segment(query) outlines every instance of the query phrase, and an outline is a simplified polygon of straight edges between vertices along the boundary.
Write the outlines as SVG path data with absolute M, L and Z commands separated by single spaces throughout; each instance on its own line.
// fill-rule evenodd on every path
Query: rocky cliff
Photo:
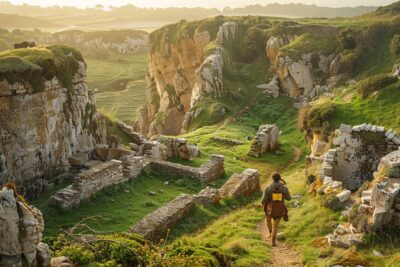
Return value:
M 55 33 L 50 36 L 38 41 L 49 44 L 56 44 L 60 43 L 70 45 L 81 50 L 89 50 L 102 51 L 106 53 L 124 54 L 133 54 L 142 51 L 146 51 L 148 47 L 148 38 L 149 34 L 147 32 L 135 30 L 116 30 L 100 31 L 86 32 L 78 30 L 69 30 L 71 31 L 66 31 Z
M 33 197 L 40 193 L 54 177 L 62 173 L 69 167 L 68 158 L 71 154 L 92 148 L 95 143 L 106 143 L 105 121 L 96 111 L 94 94 L 88 89 L 85 81 L 86 75 L 86 64 L 78 51 L 64 46 L 50 46 L 31 49 L 13 50 L 7 54 L 0 56 L 0 115 L 0 184 L 10 180 L 15 181 L 21 188 L 26 196 Z
M 280 82 L 281 90 L 287 95 L 307 101 L 312 99 L 330 90 L 341 78 L 339 71 L 340 66 L 337 51 L 339 45 L 336 39 L 338 31 L 335 27 L 315 26 L 305 26 L 295 25 L 280 29 L 270 37 L 266 45 L 266 50 L 267 56 L 272 66 L 272 70 Z
M 158 134 L 175 135 L 181 133 L 184 126 L 189 124 L 193 116 L 188 116 L 193 107 L 197 105 L 204 95 L 211 97 L 218 97 L 223 95 L 225 90 L 223 83 L 224 50 L 223 45 L 224 41 L 234 38 L 237 26 L 236 22 L 222 22 L 214 33 L 199 26 L 190 32 L 186 30 L 180 32 L 181 36 L 179 41 L 173 41 L 175 28 L 180 24 L 163 28 L 152 34 L 150 38 L 149 65 L 149 74 L 147 78 L 147 84 L 148 104 L 139 110 L 138 128 L 142 133 L 150 136 Z

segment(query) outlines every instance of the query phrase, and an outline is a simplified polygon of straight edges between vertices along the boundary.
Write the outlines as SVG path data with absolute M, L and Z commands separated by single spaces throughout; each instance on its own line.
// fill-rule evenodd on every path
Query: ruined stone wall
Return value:
M 195 198 L 190 195 L 182 195 L 169 202 L 145 217 L 134 226 L 130 231 L 131 232 L 136 233 L 142 235 L 145 239 L 150 240 L 155 242 L 162 238 L 165 238 L 169 229 L 173 228 L 175 226 L 192 210 L 195 205 Z
M 279 145 L 279 130 L 277 126 L 275 125 L 260 125 L 259 129 L 251 146 L 250 151 L 248 154 L 252 156 L 259 157 L 261 156 L 261 154 L 275 150 Z
M 55 193 L 49 200 L 49 204 L 59 207 L 62 209 L 68 209 L 79 204 L 82 200 L 87 199 L 104 188 L 109 186 L 127 181 L 130 178 L 123 175 L 123 166 L 121 161 L 112 160 L 97 165 L 90 169 L 82 171 L 74 180 L 73 184 Z
M 377 169 L 379 163 L 382 157 L 393 151 L 397 150 L 400 144 L 400 137 L 392 130 L 385 131 L 384 127 L 367 124 L 357 126 L 343 125 L 336 132 L 336 136 L 332 142 L 337 148 L 329 150 L 324 157 L 324 161 L 320 172 L 322 180 L 331 178 L 342 182 L 346 189 L 355 190 L 361 186 L 364 181 L 369 181 L 373 179 L 373 174 Z
M 94 97 L 88 89 L 85 81 L 86 75 L 86 66 L 85 62 L 79 62 L 79 68 L 72 81 L 72 89 L 66 90 L 56 78 L 44 82 L 44 91 L 34 93 L 32 87 L 28 82 L 11 84 L 4 80 L 0 82 L 0 159 L 1 163 L 0 178 L 0 185 L 9 179 L 14 180 L 26 197 L 35 197 L 46 187 L 48 180 L 68 169 L 68 157 L 74 153 L 92 147 L 97 143 L 105 142 L 106 136 L 104 118 L 95 112 Z
M 212 155 L 209 161 L 198 168 L 191 167 L 175 163 L 165 161 L 155 160 L 150 160 L 151 169 L 161 173 L 165 173 L 170 175 L 188 177 L 198 179 L 203 182 L 218 179 L 224 172 L 224 157 L 220 155 Z
M 261 190 L 260 183 L 260 176 L 258 171 L 254 169 L 247 169 L 240 174 L 233 174 L 225 183 L 219 190 L 219 194 L 221 198 L 231 197 L 236 198 L 244 196 L 248 196 L 252 194 Z

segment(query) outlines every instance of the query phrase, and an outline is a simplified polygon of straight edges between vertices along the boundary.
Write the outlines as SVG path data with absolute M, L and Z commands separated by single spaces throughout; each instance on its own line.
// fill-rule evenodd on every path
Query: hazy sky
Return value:
M 100 3 L 106 6 L 112 5 L 114 6 L 118 6 L 126 4 L 131 4 L 142 7 L 156 7 L 179 6 L 195 7 L 199 6 L 204 7 L 213 7 L 222 8 L 226 6 L 237 7 L 253 4 L 260 4 L 264 5 L 272 3 L 296 3 L 315 4 L 321 6 L 332 6 L 330 7 L 347 6 L 372 5 L 377 6 L 386 5 L 395 2 L 395 0 L 111 0 L 82 0 L 78 1 L 74 0 L 7 0 L 10 2 L 17 4 L 27 3 L 30 4 L 46 6 L 57 5 L 65 5 L 82 7 L 93 6 Z

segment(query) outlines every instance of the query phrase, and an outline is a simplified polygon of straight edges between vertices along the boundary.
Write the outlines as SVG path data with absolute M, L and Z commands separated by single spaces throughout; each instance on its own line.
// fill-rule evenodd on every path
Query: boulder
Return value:
M 71 155 L 68 159 L 68 160 L 71 166 L 82 166 L 87 162 L 89 161 L 89 155 L 86 153 L 81 152 Z
M 115 159 L 116 160 L 120 160 L 120 158 L 124 156 L 128 156 L 132 154 L 132 151 L 126 149 L 122 147 L 118 147 L 116 148 L 110 148 L 108 151 L 107 157 L 107 161 Z
M 109 146 L 105 144 L 97 144 L 94 149 L 94 152 L 95 154 L 98 158 L 99 159 L 103 161 L 107 161 L 108 154 L 109 148 Z
M 51 255 L 49 246 L 46 243 L 40 242 L 37 247 L 36 251 L 37 253 L 37 257 L 38 267 L 49 267 L 51 262 Z
M 343 190 L 343 191 L 337 194 L 336 196 L 340 201 L 341 203 L 345 202 L 350 199 L 351 195 L 351 191 L 349 190 Z
M 74 265 L 70 260 L 69 258 L 64 256 L 59 256 L 61 257 L 56 257 L 51 259 L 51 263 L 50 266 L 53 267 L 74 267 Z

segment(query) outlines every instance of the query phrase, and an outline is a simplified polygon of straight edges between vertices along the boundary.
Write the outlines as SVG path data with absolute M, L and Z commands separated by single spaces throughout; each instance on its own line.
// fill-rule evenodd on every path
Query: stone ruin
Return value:
M 211 155 L 210 160 L 198 168 L 183 165 L 166 161 L 154 160 L 150 160 L 150 166 L 152 170 L 170 175 L 186 177 L 194 178 L 199 180 L 203 182 L 215 180 L 224 174 L 224 156 L 220 155 Z
M 400 137 L 391 129 L 386 131 L 384 127 L 367 124 L 355 126 L 346 125 L 342 124 L 339 129 L 335 131 L 335 137 L 332 143 L 337 147 L 329 150 L 324 156 L 322 167 L 320 173 L 320 177 L 322 181 L 327 181 L 334 180 L 342 182 L 344 187 L 350 190 L 356 190 L 366 181 L 371 181 L 373 178 L 373 174 L 377 169 L 379 163 L 382 157 L 393 151 L 397 150 L 400 144 Z
M 220 189 L 217 189 L 208 187 L 204 189 L 197 195 L 181 195 L 149 214 L 136 224 L 130 231 L 141 235 L 145 238 L 154 242 L 156 242 L 167 235 L 169 230 L 181 222 L 192 210 L 196 204 L 207 206 L 219 203 L 220 199 L 229 197 L 236 198 L 243 196 L 247 196 L 260 191 L 260 181 L 258 171 L 253 169 L 247 169 L 241 174 L 233 174 Z
M 121 124 L 125 131 L 131 135 L 136 143 L 130 143 L 130 150 L 119 144 L 118 137 L 111 138 L 109 144 L 97 144 L 94 149 L 83 152 L 76 153 L 69 157 L 69 161 L 70 165 L 80 171 L 74 179 L 71 185 L 55 193 L 49 200 L 49 204 L 60 208 L 66 210 L 78 205 L 81 201 L 89 198 L 102 189 L 113 185 L 125 182 L 129 180 L 137 178 L 144 169 L 148 168 L 158 172 L 176 176 L 187 177 L 197 179 L 203 182 L 218 179 L 224 172 L 224 157 L 220 155 L 212 155 L 209 161 L 198 168 L 183 165 L 166 161 L 171 158 L 176 157 L 182 159 L 188 160 L 200 154 L 199 150 L 195 145 L 188 143 L 186 139 L 159 136 L 157 140 L 150 141 L 145 139 L 139 134 L 131 131 L 133 129 L 123 124 Z
M 277 126 L 275 125 L 270 125 L 266 124 L 268 125 L 260 125 L 259 129 L 251 146 L 250 151 L 248 155 L 256 157 L 260 157 L 262 155 L 261 154 L 272 151 L 278 148 L 279 144 L 279 130 Z
M 267 84 L 261 84 L 257 86 L 257 88 L 265 90 L 262 93 L 268 97 L 278 98 L 276 97 L 278 97 L 280 93 L 280 89 L 279 85 L 280 83 L 279 78 L 280 77 L 276 76 Z
M 357 211 L 357 218 L 352 221 L 338 225 L 334 232 L 327 236 L 328 243 L 332 246 L 336 246 L 340 247 L 349 248 L 354 245 L 361 244 L 363 240 L 364 233 L 378 230 L 383 228 L 400 227 L 400 149 L 383 157 L 380 162 L 377 172 L 373 173 L 375 178 L 372 182 L 370 188 L 362 192 L 360 202 Z
M 247 169 L 241 174 L 233 174 L 219 190 L 219 195 L 220 193 L 221 198 L 231 197 L 233 198 L 237 198 L 241 196 L 247 196 L 252 194 L 261 190 L 260 185 L 260 180 L 258 171 L 254 169 Z
M 14 190 L 5 186 L 0 191 L 0 266 L 5 267 L 20 267 L 24 266 L 41 267 L 49 267 L 51 258 L 50 250 L 47 244 L 41 242 L 44 225 L 43 217 L 40 211 L 34 207 L 30 206 L 17 196 Z
M 59 207 L 62 209 L 66 210 L 78 205 L 82 200 L 87 199 L 102 189 L 112 185 L 121 183 L 126 181 L 130 178 L 123 175 L 123 166 L 121 161 L 113 160 L 101 163 L 88 170 L 83 171 L 74 179 L 73 184 L 55 193 L 49 200 L 49 204 Z

